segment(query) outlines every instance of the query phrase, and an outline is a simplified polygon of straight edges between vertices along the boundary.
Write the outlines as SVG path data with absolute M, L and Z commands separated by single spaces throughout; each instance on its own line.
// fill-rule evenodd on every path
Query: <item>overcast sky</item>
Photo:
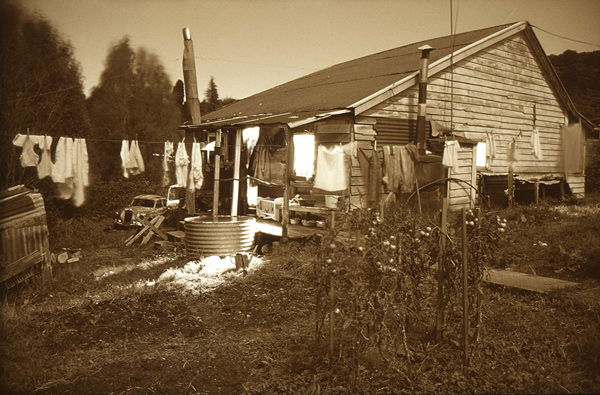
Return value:
M 127 34 L 133 48 L 143 47 L 159 56 L 173 84 L 182 77 L 183 27 L 190 28 L 194 44 L 199 87 L 201 98 L 210 78 L 214 76 L 220 97 L 243 98 L 309 73 L 338 63 L 418 41 L 450 34 L 451 0 L 144 0 L 20 0 L 25 9 L 40 13 L 54 24 L 62 36 L 73 44 L 75 58 L 81 63 L 86 93 L 98 83 L 109 48 Z M 600 50 L 600 0 L 452 0 L 456 33 L 523 20 L 529 21 L 548 55 L 561 53 L 568 49 L 583 52 Z M 550 35 L 540 28 L 556 35 L 591 44 L 586 44 Z

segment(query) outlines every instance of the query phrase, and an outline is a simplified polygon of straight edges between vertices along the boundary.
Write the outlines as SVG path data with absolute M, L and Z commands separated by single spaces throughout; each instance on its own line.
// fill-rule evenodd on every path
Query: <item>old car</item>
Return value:
M 165 214 L 168 210 L 166 197 L 150 194 L 143 194 L 134 197 L 131 203 L 120 212 L 116 212 L 115 225 L 121 227 L 141 226 L 143 224 L 136 218 L 153 218 L 158 215 Z

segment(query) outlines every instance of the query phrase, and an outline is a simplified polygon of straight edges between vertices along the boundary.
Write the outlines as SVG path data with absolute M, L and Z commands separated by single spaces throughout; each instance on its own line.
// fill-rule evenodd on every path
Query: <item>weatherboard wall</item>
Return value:
M 515 174 L 536 178 L 549 177 L 564 177 L 560 128 L 567 120 L 566 113 L 546 75 L 546 71 L 535 56 L 530 43 L 520 33 L 485 49 L 444 70 L 429 77 L 427 99 L 427 118 L 445 124 L 452 122 L 456 131 L 475 141 L 485 141 L 487 132 L 496 137 L 496 157 L 488 164 L 487 173 L 506 174 L 508 169 L 507 151 L 508 143 L 516 139 L 517 162 L 512 165 Z M 365 117 L 379 117 L 417 120 L 418 86 L 416 85 L 356 116 L 364 121 Z M 532 153 L 530 140 L 534 124 L 534 110 L 535 114 L 535 126 L 539 132 L 543 159 L 536 159 Z M 571 189 L 582 194 L 583 176 L 569 178 L 573 183 Z M 460 176 L 464 177 L 472 166 L 463 156 L 460 166 Z M 465 196 L 451 196 L 452 203 L 464 201 Z

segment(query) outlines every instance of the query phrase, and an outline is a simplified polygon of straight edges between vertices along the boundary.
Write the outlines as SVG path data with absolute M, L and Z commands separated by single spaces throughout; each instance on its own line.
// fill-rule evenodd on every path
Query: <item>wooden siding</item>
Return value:
M 515 174 L 564 177 L 563 168 L 560 126 L 565 123 L 566 113 L 522 34 L 518 34 L 486 49 L 454 65 L 452 75 L 450 69 L 446 69 L 430 77 L 428 86 L 427 115 L 428 119 L 446 123 L 452 121 L 457 132 L 464 132 L 465 137 L 478 141 L 485 141 L 486 133 L 493 133 L 496 139 L 496 157 L 491 163 L 488 172 L 507 173 L 507 145 L 515 138 L 518 162 L 513 165 Z M 415 86 L 359 115 L 365 117 L 385 117 L 407 119 L 417 119 L 418 86 Z M 543 159 L 535 159 L 531 150 L 530 138 L 534 127 L 534 104 L 536 113 L 535 126 L 539 132 Z M 468 198 L 457 191 L 452 198 L 461 201 Z M 571 189 L 579 191 L 583 174 L 576 184 L 571 185 Z M 468 164 L 464 162 L 465 172 Z

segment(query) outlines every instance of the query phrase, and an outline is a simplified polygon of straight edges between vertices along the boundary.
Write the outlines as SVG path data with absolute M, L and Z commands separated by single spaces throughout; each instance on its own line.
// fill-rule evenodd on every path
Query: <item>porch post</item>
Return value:
M 293 170 L 293 166 L 294 150 L 292 134 L 287 124 L 283 126 L 285 132 L 287 143 L 287 156 L 284 175 L 284 192 L 282 212 L 282 238 L 288 238 L 289 216 L 289 210 L 290 190 L 291 186 L 290 183 Z
M 221 144 L 221 129 L 216 130 L 215 143 L 215 168 L 214 177 L 213 198 L 213 202 L 212 215 L 214 219 L 218 216 L 219 202 L 220 173 Z
M 233 179 L 232 196 L 231 217 L 237 217 L 238 213 L 238 203 L 239 193 L 240 179 L 239 181 L 240 173 L 241 154 L 242 134 L 242 130 L 237 128 L 236 132 L 235 149 L 234 166 Z

